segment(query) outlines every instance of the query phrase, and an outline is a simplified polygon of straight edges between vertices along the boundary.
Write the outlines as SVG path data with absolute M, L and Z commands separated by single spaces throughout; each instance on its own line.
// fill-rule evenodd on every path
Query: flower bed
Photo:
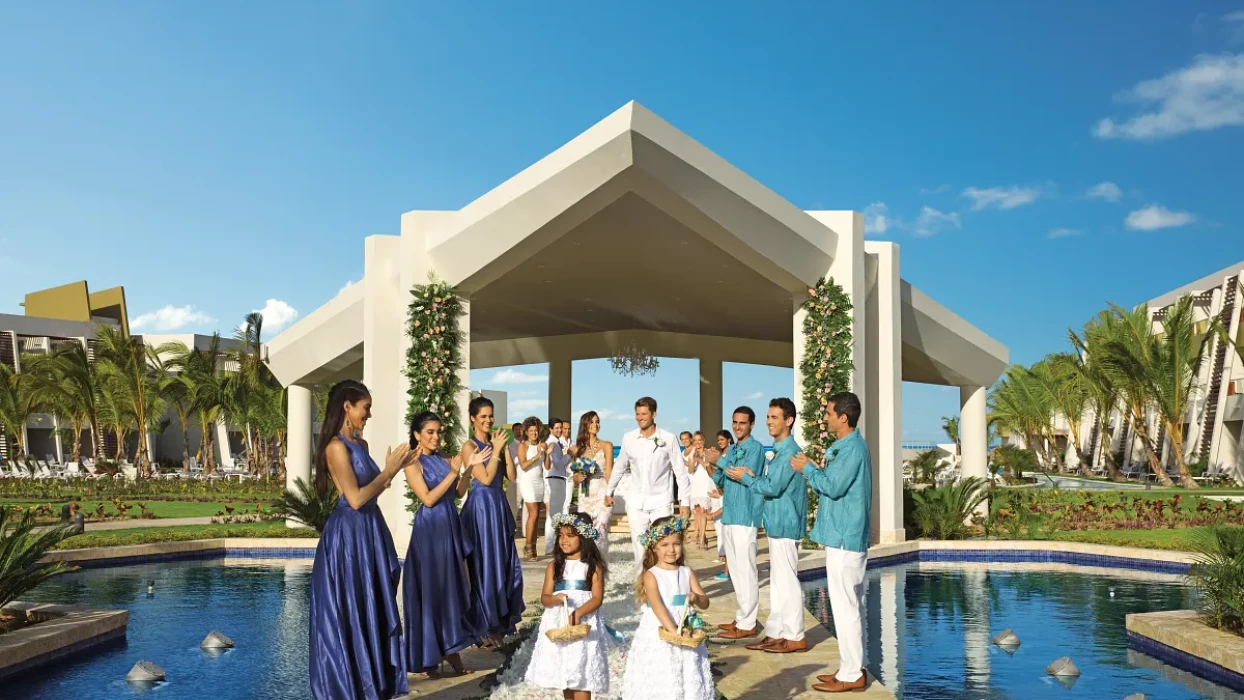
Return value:
M 1244 525 L 1244 504 L 1176 493 L 1168 498 L 1153 498 L 1126 492 L 1101 492 L 1049 490 L 1020 490 L 1002 489 L 992 491 L 990 511 L 986 518 L 978 518 L 977 523 L 991 536 L 1033 537 L 1042 535 L 1049 536 L 1058 531 L 1147 530 L 1194 528 L 1215 525 Z

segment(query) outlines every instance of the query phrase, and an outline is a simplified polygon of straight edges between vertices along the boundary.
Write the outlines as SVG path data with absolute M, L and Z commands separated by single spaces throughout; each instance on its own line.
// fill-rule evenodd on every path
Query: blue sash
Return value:
M 590 591 L 591 587 L 586 579 L 574 579 L 558 581 L 555 585 L 554 592 L 566 591 L 567 590 Z M 608 625 L 604 624 L 605 631 L 619 644 L 624 643 L 624 636 Z
M 667 609 L 674 606 L 681 606 L 686 604 L 687 600 L 687 594 L 675 594 L 667 605 Z M 650 603 L 644 603 L 647 607 L 651 608 Z

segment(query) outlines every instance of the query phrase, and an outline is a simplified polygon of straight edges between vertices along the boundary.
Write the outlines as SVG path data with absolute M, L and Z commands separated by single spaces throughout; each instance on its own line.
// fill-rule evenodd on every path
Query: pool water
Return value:
M 1150 699 L 1240 698 L 1244 696 L 1127 648 L 1125 614 L 1195 607 L 1195 595 L 1180 576 L 1054 564 L 955 563 L 921 562 L 883 568 L 867 573 L 866 664 L 870 673 L 905 700 L 940 700 L 994 698 L 1120 698 L 1142 692 Z M 833 630 L 823 579 L 804 584 L 805 604 L 816 618 Z M 1044 673 L 1045 666 L 1061 656 L 1070 656 L 1082 675 L 1066 685 Z M 1013 655 L 989 643 L 993 636 L 1005 628 L 1013 629 L 1022 642 Z
M 80 571 L 51 580 L 21 599 L 91 607 L 128 609 L 130 615 L 127 640 L 102 650 L 55 663 L 0 685 L 0 698 L 119 698 L 143 696 L 156 700 L 179 700 L 185 698 L 235 698 L 302 699 L 310 696 L 308 673 L 308 606 L 311 565 L 309 561 L 230 560 L 165 563 Z M 151 660 L 165 669 L 168 682 L 149 689 L 133 687 L 123 679 L 138 660 Z M 204 653 L 198 645 L 211 630 L 218 630 L 235 641 L 236 648 L 221 654 Z M 148 597 L 147 580 L 154 579 L 154 594 Z

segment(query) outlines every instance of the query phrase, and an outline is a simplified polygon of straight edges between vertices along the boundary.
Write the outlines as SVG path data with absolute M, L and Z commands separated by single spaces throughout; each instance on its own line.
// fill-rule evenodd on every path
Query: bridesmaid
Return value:
M 409 671 L 428 673 L 447 660 L 459 676 L 471 673 L 463 666 L 459 653 L 477 643 L 480 633 L 474 628 L 469 577 L 465 562 L 470 553 L 470 544 L 464 537 L 454 501 L 454 492 L 464 464 L 461 456 L 448 460 L 439 452 L 442 422 L 435 413 L 424 412 L 415 416 L 410 430 L 415 459 L 405 470 L 408 483 L 421 504 L 414 520 L 410 544 L 404 564 L 405 660 Z M 469 462 L 472 469 L 483 463 L 485 454 L 476 451 Z
M 509 437 L 504 429 L 494 430 L 494 404 L 483 396 L 471 400 L 468 410 L 473 433 L 462 449 L 463 459 L 469 462 L 476 453 L 481 455 L 488 461 L 471 469 L 470 492 L 460 514 L 463 533 L 469 548 L 467 560 L 476 617 L 473 624 L 477 631 L 488 636 L 486 648 L 495 648 L 506 635 L 514 633 L 525 608 L 523 600 L 523 573 L 515 542 L 516 523 L 506 498 L 500 464 L 506 463 L 505 476 L 512 481 L 517 477 L 514 464 L 503 456 Z
M 321 700 L 353 698 L 384 699 L 408 693 L 406 667 L 401 646 L 401 623 L 396 602 L 396 589 L 401 571 L 388 527 L 376 503 L 377 497 L 414 457 L 406 444 L 387 450 L 383 472 L 369 456 L 367 443 L 358 437 L 371 415 L 371 397 L 365 385 L 348 379 L 331 387 L 316 454 L 316 490 L 325 495 L 330 477 L 340 497 L 322 532 L 316 551 L 312 574 L 309 634 L 310 680 L 313 697 Z

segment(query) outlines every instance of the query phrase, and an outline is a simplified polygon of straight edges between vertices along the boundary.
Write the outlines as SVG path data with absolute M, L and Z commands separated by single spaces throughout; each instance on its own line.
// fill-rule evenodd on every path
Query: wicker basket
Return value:
M 671 633 L 663 628 L 659 628 L 659 638 L 663 641 L 672 644 L 692 648 L 696 648 L 705 643 L 707 635 L 704 630 L 700 629 L 696 630 L 684 630 L 684 634 Z
M 574 625 L 569 625 L 569 609 L 563 606 L 563 613 L 561 622 L 561 626 L 547 630 L 545 633 L 547 638 L 552 642 L 559 643 L 574 642 L 585 638 L 590 633 L 590 626 L 582 623 Z

